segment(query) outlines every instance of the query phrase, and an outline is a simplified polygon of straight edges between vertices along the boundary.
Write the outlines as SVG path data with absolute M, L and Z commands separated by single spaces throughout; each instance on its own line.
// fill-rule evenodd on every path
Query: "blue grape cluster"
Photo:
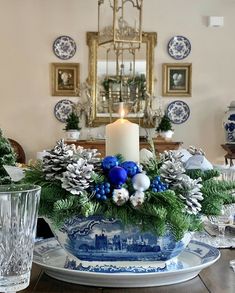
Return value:
M 96 199 L 104 201 L 108 199 L 107 198 L 111 196 L 111 194 L 110 183 L 107 182 L 103 182 L 105 183 L 96 184 L 94 188 L 95 194 Z
M 161 179 L 160 176 L 156 176 L 153 180 L 151 184 L 152 191 L 155 192 L 160 192 L 164 191 L 168 189 L 168 184 L 166 184 L 162 182 L 161 183 Z

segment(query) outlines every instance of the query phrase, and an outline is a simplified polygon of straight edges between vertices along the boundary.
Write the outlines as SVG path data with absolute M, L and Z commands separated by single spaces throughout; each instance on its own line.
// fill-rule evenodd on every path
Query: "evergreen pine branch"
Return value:
M 103 174 L 93 173 L 92 175 L 92 179 L 96 185 L 97 184 L 104 182 L 106 178 L 105 177 Z
M 94 196 L 94 192 L 84 193 L 78 196 L 72 195 L 61 187 L 61 181 L 57 180 L 52 182 L 46 180 L 43 172 L 41 163 L 31 166 L 31 170 L 27 171 L 25 181 L 42 186 L 40 209 L 40 213 L 49 217 L 58 227 L 68 218 L 77 215 L 87 217 L 91 215 L 101 215 L 106 218 L 115 218 L 121 220 L 124 225 L 140 226 L 141 231 L 151 231 L 160 236 L 170 229 L 177 240 L 181 238 L 186 231 L 192 231 L 200 228 L 200 218 L 193 215 L 190 215 L 185 212 L 185 203 L 178 195 L 176 191 L 171 190 L 167 190 L 163 192 L 154 192 L 150 189 L 145 192 L 145 200 L 142 206 L 136 210 L 129 201 L 124 206 L 117 206 L 110 198 L 105 201 L 98 201 Z M 213 170 L 203 172 L 199 170 L 191 170 L 187 172 L 191 178 L 196 178 L 201 177 L 203 186 L 201 190 L 204 198 L 201 202 L 202 206 L 202 212 L 207 215 L 212 214 L 219 214 L 221 208 L 224 203 L 230 203 L 235 201 L 231 193 L 235 188 L 235 182 L 228 182 L 212 179 L 220 173 Z M 159 169 L 160 163 L 155 159 L 151 159 L 144 165 L 144 169 L 151 180 L 159 174 Z M 105 175 L 100 171 L 92 176 L 94 184 L 98 184 L 107 180 Z M 130 194 L 134 193 L 133 185 L 130 177 L 123 187 L 127 188 Z M 117 155 L 119 161 L 125 160 L 121 156 Z
M 44 215 L 50 217 L 53 213 L 54 203 L 58 200 L 65 199 L 68 195 L 69 193 L 65 190 L 61 189 L 61 187 L 55 184 L 48 183 L 47 185 L 45 184 L 42 186 L 41 193 L 39 209 L 39 213 L 40 215 Z
M 227 204 L 235 202 L 235 198 L 233 194 L 232 193 L 235 187 L 235 182 L 229 181 L 217 180 L 211 179 L 204 182 L 203 181 L 203 186 L 201 189 L 204 198 L 202 202 L 201 201 L 202 208 L 201 212 L 207 215 L 219 215 L 221 212 L 223 204 Z
M 54 204 L 54 212 L 63 212 L 63 210 L 67 210 L 73 207 L 75 203 L 76 199 L 75 196 L 70 196 L 69 198 L 57 200 Z
M 157 160 L 153 158 L 149 159 L 146 163 L 143 163 L 143 166 L 146 171 L 146 174 L 150 177 L 148 178 L 152 179 L 160 174 L 159 168 L 159 164 L 158 160 Z
M 121 163 L 125 161 L 125 160 L 124 156 L 121 154 L 116 154 L 116 156 L 120 164 Z
M 204 171 L 203 171 L 199 169 L 194 169 L 190 170 L 187 170 L 186 173 L 190 178 L 194 179 L 198 179 L 199 177 L 204 181 L 211 179 L 215 177 L 219 177 L 220 173 L 218 170 L 213 170 L 215 169 Z
M 146 192 L 146 193 L 148 196 L 148 200 L 152 205 L 156 205 L 161 204 L 167 208 L 169 208 L 172 210 L 176 209 L 179 210 L 183 210 L 184 206 L 184 204 L 182 201 L 173 190 L 167 190 L 165 191 L 156 193 L 151 191 Z
M 235 189 L 235 181 L 232 181 L 218 180 L 211 179 L 203 183 L 203 187 L 209 189 L 216 191 L 226 191 Z
M 203 229 L 203 223 L 201 219 L 200 215 L 192 215 L 194 214 L 186 216 L 188 217 L 189 225 L 189 231 L 202 231 Z
M 151 204 L 144 203 L 140 208 L 139 211 L 140 212 L 144 215 L 148 215 L 156 217 L 163 220 L 166 219 L 167 213 L 167 211 L 165 207 L 161 206 L 155 206 Z
M 25 176 L 23 180 L 25 182 L 33 184 L 37 184 L 41 185 L 42 184 L 46 181 L 45 178 L 42 168 L 42 162 L 38 160 L 35 164 L 30 166 L 30 169 L 26 169 L 25 172 Z
M 180 240 L 184 235 L 186 231 L 188 231 L 190 225 L 188 217 L 182 214 L 182 211 L 181 213 L 177 212 L 170 212 L 172 213 L 168 213 L 169 220 L 168 218 L 168 220 L 170 229 L 176 240 Z

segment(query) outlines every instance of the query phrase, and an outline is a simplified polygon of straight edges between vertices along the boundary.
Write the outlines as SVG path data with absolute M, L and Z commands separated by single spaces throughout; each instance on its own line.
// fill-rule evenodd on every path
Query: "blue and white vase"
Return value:
M 92 216 L 87 218 L 76 216 L 65 221 L 62 228 L 53 231 L 58 240 L 62 246 L 69 254 L 73 256 L 75 261 L 83 266 L 109 266 L 109 268 L 120 268 L 124 271 L 136 266 L 143 268 L 152 266 L 161 268 L 166 266 L 167 261 L 169 261 L 180 254 L 187 246 L 191 239 L 192 233 L 186 233 L 184 237 L 180 241 L 176 241 L 171 233 L 167 232 L 164 236 L 159 237 L 149 232 L 142 232 L 136 227 L 125 227 L 119 220 L 111 219 L 105 219 L 101 216 Z
M 224 124 L 225 133 L 225 137 L 226 143 L 235 143 L 235 101 L 232 101 L 230 104 L 229 109 L 226 113 L 224 119 L 223 126 Z

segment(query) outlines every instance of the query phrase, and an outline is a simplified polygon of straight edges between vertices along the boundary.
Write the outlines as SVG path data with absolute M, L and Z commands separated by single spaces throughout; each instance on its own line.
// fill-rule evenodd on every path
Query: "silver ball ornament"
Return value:
M 115 189 L 113 190 L 113 194 L 112 198 L 113 200 L 116 205 L 120 206 L 124 204 L 128 201 L 129 197 L 129 193 L 127 189 L 123 188 L 119 188 L 121 189 Z
M 150 186 L 150 180 L 148 176 L 142 173 L 139 173 L 135 175 L 132 179 L 133 188 L 138 191 L 143 191 L 147 190 Z
M 141 191 L 137 191 L 130 197 L 130 201 L 133 207 L 135 208 L 139 208 L 143 203 L 145 199 L 145 195 L 144 192 Z

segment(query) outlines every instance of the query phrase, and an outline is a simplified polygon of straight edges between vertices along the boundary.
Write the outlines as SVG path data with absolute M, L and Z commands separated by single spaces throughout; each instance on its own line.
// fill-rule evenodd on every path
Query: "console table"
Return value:
M 102 157 L 106 156 L 105 155 L 105 140 L 78 140 L 76 141 L 66 141 L 67 144 L 74 144 L 77 146 L 81 146 L 85 148 L 96 149 L 100 152 Z M 157 153 L 161 153 L 165 151 L 166 150 L 176 150 L 180 147 L 179 146 L 183 144 L 182 142 L 178 142 L 168 141 L 153 139 L 155 150 Z M 144 148 L 149 149 L 150 149 L 150 146 L 147 140 L 142 140 L 144 141 L 140 141 L 140 149 Z

